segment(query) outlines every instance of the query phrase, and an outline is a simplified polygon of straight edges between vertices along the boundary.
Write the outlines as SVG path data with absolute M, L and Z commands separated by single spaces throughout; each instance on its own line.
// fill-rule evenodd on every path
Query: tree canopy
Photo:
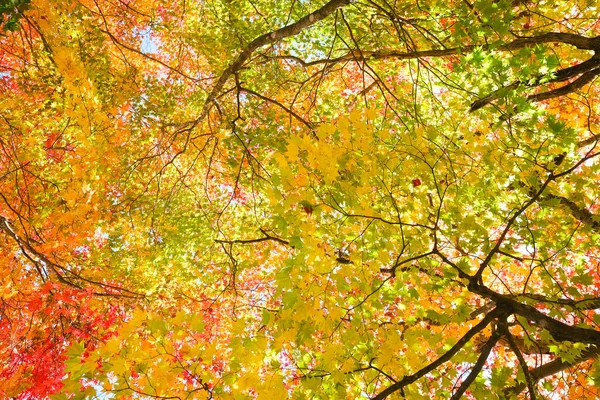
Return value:
M 2 0 L 0 10 L 0 397 L 69 399 L 90 398 L 224 399 L 545 398 L 597 398 L 600 394 L 600 110 L 600 20 L 595 0 L 396 1 L 382 0 L 159 0 Z

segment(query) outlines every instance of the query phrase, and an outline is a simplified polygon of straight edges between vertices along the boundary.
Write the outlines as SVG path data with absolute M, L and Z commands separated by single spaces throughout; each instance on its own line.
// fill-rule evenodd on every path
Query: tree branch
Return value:
M 399 381 L 391 385 L 375 396 L 372 400 L 380 400 L 384 399 L 393 393 L 416 381 L 427 374 L 440 366 L 444 363 L 448 361 L 470 341 L 476 334 L 480 332 L 494 319 L 502 313 L 501 308 L 495 308 L 483 318 L 484 319 L 474 326 L 449 350 L 443 355 L 433 362 L 412 375 L 405 376 Z
M 35 267 L 42 278 L 45 278 L 42 272 L 48 267 L 59 282 L 82 290 L 82 286 L 76 282 L 76 280 L 97 286 L 110 292 L 104 293 L 94 293 L 94 295 L 104 296 L 127 297 L 144 297 L 144 295 L 124 288 L 86 278 L 74 272 L 69 269 L 54 262 L 31 246 L 28 240 L 22 238 L 15 230 L 10 222 L 4 217 L 0 216 L 0 231 L 2 231 L 12 238 L 19 247 L 23 255 L 29 259 Z M 120 292 L 122 293 L 110 293 L 111 290 Z
M 536 400 L 535 387 L 536 381 L 532 378 L 531 372 L 514 338 L 507 328 L 505 328 L 505 336 L 511 348 L 518 360 L 525 377 L 527 385 L 530 395 L 530 400 Z
M 266 237 L 251 239 L 239 239 L 231 240 L 215 239 L 214 241 L 218 243 L 233 244 L 249 244 L 262 242 L 267 241 L 275 241 L 280 243 L 284 245 L 288 245 L 289 247 L 290 242 L 275 236 L 270 235 L 264 230 L 260 228 L 260 232 Z
M 464 393 L 473 382 L 483 367 L 489 356 L 491 351 L 500 337 L 499 331 L 495 331 L 489 339 L 481 349 L 480 351 L 480 355 L 477 360 L 470 373 L 467 377 L 461 384 L 455 393 L 452 395 L 451 400 L 457 400 L 461 398 Z
M 562 43 L 572 45 L 583 50 L 597 50 L 600 45 L 600 37 L 589 38 L 578 35 L 555 32 L 531 37 L 522 37 L 517 39 L 512 42 L 498 46 L 483 44 L 443 49 L 436 49 L 406 52 L 393 50 L 383 51 L 353 50 L 342 56 L 331 59 L 321 59 L 308 62 L 296 56 L 289 55 L 266 57 L 272 59 L 287 59 L 298 63 L 305 67 L 321 64 L 332 64 L 350 61 L 362 62 L 369 59 L 374 60 L 394 59 L 403 60 L 433 57 L 445 57 L 467 53 L 479 48 L 485 50 L 510 51 L 545 43 Z M 577 69 L 578 66 L 569 68 Z
M 473 281 L 471 281 L 468 286 L 469 291 L 478 294 L 496 302 L 500 306 L 506 307 L 510 312 L 521 316 L 534 323 L 541 328 L 546 329 L 556 341 L 569 341 L 577 343 L 595 344 L 600 346 L 600 331 L 568 325 L 560 321 L 554 319 L 542 313 L 533 307 L 519 302 L 507 296 L 499 294 L 484 286 Z
M 327 17 L 339 8 L 349 4 L 353 0 L 331 0 L 321 8 L 291 24 L 277 30 L 262 35 L 256 38 L 245 47 L 238 56 L 223 72 L 213 87 L 206 100 L 201 113 L 197 119 L 193 122 L 192 127 L 196 125 L 206 118 L 212 105 L 224 86 L 231 76 L 237 72 L 250 57 L 255 50 L 266 45 L 272 44 L 287 37 L 293 36 L 299 33 L 304 29 L 311 26 Z
M 591 310 L 600 309 L 600 297 L 590 298 L 578 300 L 561 298 L 554 299 L 548 298 L 544 296 L 532 293 L 524 293 L 517 296 L 519 297 L 523 297 L 535 300 L 542 302 L 555 304 L 557 305 L 570 307 L 577 310 Z
M 581 88 L 591 81 L 600 73 L 600 69 L 597 68 L 600 63 L 600 58 L 595 56 L 575 66 L 569 67 L 555 72 L 554 77 L 545 83 L 562 82 L 568 80 L 578 75 L 582 75 L 573 82 L 562 87 L 552 90 L 528 96 L 527 100 L 533 102 L 543 101 L 548 99 L 565 95 Z M 535 87 L 540 85 L 544 76 L 538 76 L 531 82 L 524 82 L 518 81 L 496 90 L 487 96 L 472 103 L 468 112 L 473 112 L 485 106 L 501 97 L 507 91 L 516 89 L 520 86 Z
M 553 195 L 549 195 L 544 198 L 550 199 L 554 199 L 559 200 L 561 205 L 566 206 L 571 212 L 571 214 L 574 218 L 583 223 L 590 226 L 594 231 L 600 231 L 600 217 L 594 214 L 585 208 L 581 207 L 571 200 L 567 198 L 562 196 Z
M 313 124 L 307 121 L 296 113 L 290 108 L 287 107 L 280 102 L 276 100 L 263 95 L 248 88 L 241 86 L 239 86 L 240 91 L 245 92 L 249 94 L 276 105 L 281 108 L 297 120 L 306 126 L 312 131 L 314 131 L 314 127 Z
M 556 89 L 528 96 L 527 100 L 532 102 L 536 102 L 545 100 L 566 95 L 584 87 L 587 84 L 593 81 L 600 73 L 600 68 L 596 68 L 583 74 L 578 78 L 574 81 L 566 85 Z
M 600 348 L 593 346 L 589 347 L 583 351 L 581 355 L 571 362 L 567 362 L 559 358 L 538 367 L 530 371 L 530 375 L 535 382 L 562 371 L 587 360 L 597 358 L 600 353 Z M 519 394 L 525 389 L 526 385 L 525 383 L 518 383 L 518 384 L 504 389 L 503 393 L 506 398 L 510 398 Z

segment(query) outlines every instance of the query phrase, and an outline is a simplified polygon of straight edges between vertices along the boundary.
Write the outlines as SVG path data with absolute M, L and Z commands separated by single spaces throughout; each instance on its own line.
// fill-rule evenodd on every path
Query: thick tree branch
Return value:
M 575 92 L 594 80 L 600 73 L 600 68 L 596 68 L 583 74 L 578 78 L 574 81 L 566 85 L 556 89 L 528 96 L 527 99 L 528 101 L 535 102 L 546 100 L 553 98 L 563 96 Z
M 531 370 L 530 375 L 535 382 L 560 372 L 564 370 L 587 360 L 597 358 L 600 353 L 600 348 L 592 346 L 584 350 L 581 355 L 571 362 L 566 362 L 560 358 L 558 358 L 541 366 Z M 518 383 L 518 384 L 504 389 L 504 395 L 506 398 L 510 398 L 519 394 L 527 387 L 525 383 Z
M 579 64 L 559 70 L 554 72 L 552 79 L 547 82 L 563 82 L 568 80 L 576 76 L 594 69 L 600 65 L 600 58 L 596 54 L 595 56 Z M 539 76 L 534 82 L 537 86 L 544 77 L 544 76 Z
M 517 210 L 508 220 L 494 247 L 492 249 L 481 263 L 480 266 L 474 276 L 474 281 L 480 281 L 484 270 L 485 270 L 491 261 L 494 255 L 498 253 L 507 235 L 512 228 L 512 226 L 520 215 L 526 210 L 535 202 L 538 200 L 544 191 L 552 181 L 556 179 L 557 175 L 556 176 L 552 174 L 545 180 L 541 186 L 524 205 Z
M 475 379 L 483 367 L 489 356 L 493 348 L 500 337 L 499 331 L 495 331 L 485 344 L 480 350 L 480 355 L 468 376 L 461 384 L 454 394 L 452 395 L 451 400 L 456 400 L 460 399 L 465 392 Z
M 577 310 L 589 310 L 600 309 L 600 297 L 591 298 L 578 300 L 567 299 L 561 298 L 554 299 L 543 296 L 538 294 L 529 293 L 525 293 L 517 296 L 531 299 L 536 300 L 541 302 L 550 303 L 562 306 L 570 307 Z
M 600 216 L 595 215 L 585 208 L 581 207 L 571 200 L 565 197 L 553 195 L 549 195 L 545 198 L 559 200 L 561 205 L 565 206 L 571 211 L 571 215 L 578 220 L 583 223 L 591 227 L 593 230 L 600 231 Z
M 546 43 L 562 43 L 570 45 L 582 50 L 600 50 L 600 37 L 590 38 L 575 34 L 556 32 L 551 32 L 545 34 L 529 37 L 520 37 L 509 43 L 502 45 L 471 45 L 460 47 L 407 52 L 401 51 L 385 51 L 378 50 L 372 51 L 356 48 L 339 57 L 316 60 L 308 62 L 296 56 L 289 55 L 264 57 L 268 59 L 285 59 L 296 62 L 305 67 L 321 64 L 333 64 L 351 61 L 358 62 L 364 62 L 368 60 L 380 60 L 389 59 L 404 60 L 425 58 L 446 57 L 467 53 L 477 49 L 503 51 L 511 51 Z M 577 80 L 560 88 L 553 90 L 529 96 L 527 100 L 535 102 L 565 95 L 581 88 L 594 79 L 600 72 L 597 68 L 600 63 L 600 58 L 597 54 L 580 64 L 557 71 L 554 77 L 547 82 L 562 82 L 581 75 Z M 497 90 L 487 96 L 472 103 L 469 112 L 473 112 L 487 105 L 508 91 L 513 90 L 522 85 L 533 87 L 543 83 L 543 76 L 539 76 L 531 82 L 517 82 Z M 215 87 L 220 91 L 224 83 L 219 86 L 220 80 Z M 242 67 L 234 62 L 233 66 L 237 68 Z M 238 69 L 233 69 L 231 74 Z
M 521 84 L 520 82 L 516 82 L 509 85 L 496 90 L 488 95 L 472 103 L 469 109 L 469 112 L 473 112 L 478 110 L 482 108 L 501 97 L 504 94 L 511 90 L 517 89 Z
M 471 281 L 467 288 L 472 292 L 480 295 L 494 301 L 499 306 L 504 306 L 512 313 L 516 314 L 523 317 L 549 332 L 556 341 L 570 341 L 576 343 L 582 343 L 600 345 L 600 332 L 592 329 L 578 327 L 569 325 L 554 319 L 542 313 L 533 307 L 519 302 L 508 296 L 502 295 L 478 283 Z
M 473 319 L 474 318 L 481 314 L 482 314 L 486 313 L 490 311 L 496 306 L 494 302 L 489 302 L 476 309 L 470 313 L 469 318 Z
M 528 366 L 525 360 L 515 339 L 505 326 L 505 336 L 511 348 L 518 360 L 525 377 L 527 385 L 530 395 L 530 400 L 536 400 L 535 387 L 536 382 L 532 376 Z
M 502 313 L 501 308 L 496 308 L 486 315 L 479 323 L 474 326 L 449 350 L 443 355 L 433 362 L 412 375 L 405 376 L 399 381 L 391 385 L 375 396 L 372 400 L 380 400 L 384 399 L 393 393 L 400 390 L 419 379 L 448 361 L 470 341 L 475 335 L 483 330 L 488 324 Z
M 577 147 L 580 148 L 585 147 L 589 145 L 594 144 L 600 140 L 600 136 L 598 135 L 594 135 L 589 138 L 583 140 L 577 143 Z
M 339 8 L 349 4 L 353 0 L 331 0 L 318 10 L 302 18 L 294 23 L 274 31 L 262 35 L 256 38 L 245 47 L 238 56 L 223 72 L 213 87 L 206 100 L 201 113 L 193 123 L 193 127 L 206 118 L 215 100 L 230 77 L 238 71 L 251 56 L 255 50 L 267 45 L 272 44 L 282 39 L 298 34 L 304 29 L 313 25 L 329 16 Z
M 334 58 L 321 59 L 308 62 L 296 56 L 287 55 L 266 57 L 272 59 L 287 59 L 298 63 L 305 67 L 321 64 L 332 64 L 350 61 L 382 60 L 389 59 L 404 60 L 426 58 L 445 57 L 468 53 L 476 49 L 503 51 L 511 51 L 546 43 L 562 43 L 572 45 L 583 50 L 597 50 L 600 46 L 600 37 L 590 38 L 578 35 L 554 32 L 532 37 L 523 37 L 506 44 L 497 46 L 493 46 L 485 44 L 473 45 L 443 49 L 435 49 L 409 52 L 389 50 L 378 50 L 372 51 L 360 49 L 353 50 L 342 56 Z M 591 62 L 589 59 L 590 63 L 585 62 L 577 66 L 564 69 L 570 71 L 579 69 L 590 66 Z
M 537 341 L 526 343 L 522 337 L 518 337 L 512 336 L 512 340 L 521 353 L 528 354 L 552 354 L 548 344 L 543 342 Z M 512 348 L 508 340 L 501 338 L 499 341 L 499 343 L 507 346 Z
M 543 43 L 562 43 L 571 45 L 582 50 L 596 50 L 600 49 L 600 37 L 590 38 L 575 34 L 559 32 L 552 32 L 532 37 L 520 37 L 516 40 L 504 46 L 500 46 L 501 49 L 512 50 Z
M 472 103 L 469 111 L 473 112 L 489 104 L 493 101 L 498 99 L 504 94 L 521 86 L 530 87 L 535 87 L 545 83 L 562 82 L 580 75 L 576 80 L 566 85 L 556 89 L 528 96 L 527 100 L 533 102 L 541 101 L 571 93 L 581 88 L 592 81 L 600 72 L 600 68 L 596 68 L 600 65 L 600 57 L 595 56 L 575 66 L 563 69 L 555 72 L 554 77 L 546 82 L 543 82 L 543 76 L 538 76 L 530 82 L 515 82 L 510 85 L 498 89 L 487 96 Z

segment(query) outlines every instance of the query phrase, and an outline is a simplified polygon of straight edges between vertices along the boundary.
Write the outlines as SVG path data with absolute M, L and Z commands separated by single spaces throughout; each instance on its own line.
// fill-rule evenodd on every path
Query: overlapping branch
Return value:
M 310 61 L 306 61 L 294 55 L 264 56 L 271 59 L 283 59 L 293 61 L 305 67 L 323 64 L 328 65 L 352 61 L 357 62 L 365 62 L 369 60 L 384 60 L 388 59 L 405 60 L 454 56 L 471 52 L 477 49 L 501 51 L 512 51 L 541 44 L 552 43 L 561 43 L 573 46 L 581 50 L 589 50 L 597 52 L 600 48 L 600 37 L 591 38 L 575 34 L 558 32 L 551 32 L 537 36 L 525 37 L 519 37 L 513 41 L 505 44 L 490 44 L 470 45 L 451 48 L 408 51 L 382 50 L 369 50 L 356 48 L 341 56 L 333 58 L 327 58 Z M 470 113 L 480 109 L 498 99 L 508 91 L 516 89 L 520 86 L 535 87 L 548 83 L 554 83 L 567 81 L 576 78 L 575 80 L 559 88 L 528 96 L 527 100 L 533 102 L 541 101 L 566 95 L 579 89 L 591 82 L 600 74 L 600 56 L 596 52 L 591 58 L 577 65 L 556 71 L 548 80 L 545 76 L 539 76 L 524 82 L 518 81 L 500 88 L 471 104 Z
M 591 359 L 597 358 L 600 353 L 600 348 L 595 346 L 591 346 L 582 352 L 580 356 L 569 362 L 566 361 L 561 358 L 556 359 L 531 370 L 529 374 L 532 381 L 536 383 L 545 378 L 558 373 L 576 365 Z M 530 382 L 526 383 L 519 383 L 513 386 L 508 387 L 503 391 L 506 398 L 510 398 L 511 396 L 515 396 L 522 392 Z
M 352 0 L 331 0 L 322 7 L 300 19 L 296 22 L 274 31 L 262 35 L 256 38 L 247 45 L 240 53 L 237 57 L 222 73 L 214 85 L 205 102 L 202 110 L 200 114 L 192 124 L 192 128 L 206 118 L 214 102 L 217 98 L 228 80 L 241 68 L 256 50 L 264 46 L 269 45 L 288 37 L 296 35 L 305 29 L 324 19 L 340 8 L 351 3 Z
M 600 56 L 594 55 L 593 57 L 578 65 L 560 70 L 553 74 L 554 77 L 548 80 L 547 83 L 551 83 L 562 82 L 577 77 L 574 81 L 559 88 L 528 96 L 526 99 L 531 102 L 536 102 L 566 95 L 580 89 L 595 79 L 600 73 Z M 471 103 L 470 112 L 478 110 L 498 99 L 509 90 L 513 90 L 521 86 L 530 87 L 535 87 L 544 83 L 543 76 L 539 76 L 527 82 L 518 81 L 504 87 L 500 88 L 483 98 Z
M 477 44 L 451 48 L 409 51 L 383 50 L 376 50 L 354 49 L 341 56 L 333 58 L 327 58 L 310 61 L 306 61 L 299 57 L 290 55 L 271 56 L 266 58 L 275 59 L 285 59 L 296 62 L 306 67 L 322 64 L 333 64 L 351 61 L 385 60 L 389 59 L 398 60 L 406 60 L 428 58 L 446 57 L 464 54 L 471 52 L 477 49 L 485 50 L 506 51 L 512 51 L 541 44 L 550 43 L 562 43 L 572 45 L 581 50 L 597 50 L 600 46 L 600 37 L 590 38 L 578 35 L 558 32 L 554 32 L 530 37 L 521 37 L 511 42 L 502 45 L 488 44 Z M 568 72 L 573 72 L 588 66 L 596 65 L 596 61 L 591 61 L 588 64 L 582 63 L 582 67 L 573 67 L 565 69 L 562 75 Z
M 0 216 L 0 230 L 10 237 L 18 246 L 22 254 L 32 263 L 42 280 L 46 280 L 54 276 L 61 283 L 80 289 L 86 284 L 90 284 L 101 288 L 105 291 L 93 294 L 100 296 L 135 297 L 144 297 L 144 295 L 121 287 L 110 284 L 89 279 L 57 263 L 52 261 L 45 255 L 37 250 L 30 244 L 28 240 L 22 238 L 13 227 L 9 220 L 4 217 Z
M 484 329 L 497 317 L 503 312 L 500 308 L 495 308 L 482 319 L 479 323 L 474 326 L 449 350 L 443 355 L 436 360 L 420 370 L 413 374 L 405 376 L 400 380 L 389 386 L 374 397 L 372 400 L 380 400 L 384 399 L 393 393 L 400 390 L 421 378 L 451 359 L 476 335 Z

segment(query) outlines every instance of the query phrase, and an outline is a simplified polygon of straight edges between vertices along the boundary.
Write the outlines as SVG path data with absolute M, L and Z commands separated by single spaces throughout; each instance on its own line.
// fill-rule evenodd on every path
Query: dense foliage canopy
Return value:
M 595 0 L 430 0 L 204 0 L 1 0 L 0 13 L 0 398 L 300 399 L 466 398 L 598 398 L 600 392 L 600 219 L 600 11 Z

